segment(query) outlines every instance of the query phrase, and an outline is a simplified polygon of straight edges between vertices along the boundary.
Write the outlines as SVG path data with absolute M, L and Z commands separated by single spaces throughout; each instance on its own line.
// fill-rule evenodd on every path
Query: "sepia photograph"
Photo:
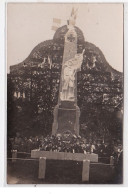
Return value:
M 123 16 L 124 12 L 123 3 L 36 3 L 6 3 L 6 33 L 7 83 L 7 133 L 6 184 L 12 185 L 19 184 L 80 184 L 84 185 L 93 184 L 123 184 L 123 134 L 124 84 L 123 59 L 124 55 L 123 46 L 123 25 Z

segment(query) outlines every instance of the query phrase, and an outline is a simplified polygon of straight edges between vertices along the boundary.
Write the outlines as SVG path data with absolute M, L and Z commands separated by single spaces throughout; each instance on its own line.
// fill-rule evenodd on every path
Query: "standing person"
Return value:
M 120 145 L 115 145 L 114 147 L 114 151 L 113 155 L 115 159 L 115 180 L 117 184 L 118 182 L 118 184 L 123 182 L 123 147 L 120 143 Z
M 22 139 L 19 132 L 16 132 L 16 137 L 14 139 L 13 149 L 19 151 L 20 150 L 20 146 L 22 142 Z
M 121 183 L 122 183 L 123 179 L 123 147 L 120 143 L 120 145 L 118 145 L 118 154 L 117 167 L 117 172 L 118 182 Z

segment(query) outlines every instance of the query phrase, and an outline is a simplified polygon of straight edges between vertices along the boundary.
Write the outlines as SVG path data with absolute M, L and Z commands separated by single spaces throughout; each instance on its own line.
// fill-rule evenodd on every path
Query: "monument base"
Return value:
M 88 154 L 80 153 L 76 153 L 60 152 L 44 151 L 36 150 L 32 150 L 31 153 L 31 158 L 35 158 L 46 157 L 47 159 L 62 160 L 70 160 L 77 161 L 90 160 L 90 162 L 96 162 L 97 164 L 98 160 L 98 154 L 92 154 L 94 153 Z
M 67 133 L 67 132 L 69 133 L 76 134 L 78 137 L 79 133 L 79 124 L 80 110 L 78 106 L 73 102 L 68 101 L 64 101 L 62 102 L 61 103 L 61 104 L 56 106 L 54 110 L 54 120 L 52 128 L 52 135 L 54 135 L 58 133 L 63 134 L 63 133 Z

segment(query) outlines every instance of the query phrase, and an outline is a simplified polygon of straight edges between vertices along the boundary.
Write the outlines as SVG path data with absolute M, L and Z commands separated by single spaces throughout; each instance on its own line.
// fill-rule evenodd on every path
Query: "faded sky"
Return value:
M 66 24 L 66 20 L 69 19 L 70 14 L 73 6 L 78 8 L 78 14 L 76 24 L 82 31 L 84 35 L 86 41 L 90 42 L 94 44 L 101 49 L 107 60 L 112 67 L 117 70 L 123 72 L 123 4 L 76 4 L 57 4 L 29 3 L 9 3 L 7 9 L 7 57 L 8 73 L 10 65 L 14 65 L 23 61 L 30 53 L 34 47 L 42 41 L 52 39 L 55 32 L 50 29 L 53 23 L 53 18 L 58 18 L 63 20 L 61 26 Z

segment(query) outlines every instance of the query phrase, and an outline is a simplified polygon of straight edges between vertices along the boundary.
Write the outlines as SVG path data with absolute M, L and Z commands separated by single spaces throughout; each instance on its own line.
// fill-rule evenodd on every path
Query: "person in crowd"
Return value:
M 91 145 L 91 153 L 95 153 L 96 147 L 95 146 L 96 142 L 94 140 Z
M 18 133 L 17 132 L 15 139 L 14 137 L 10 145 L 8 142 L 8 146 L 10 150 L 12 149 L 16 149 L 17 151 L 30 153 L 32 149 L 38 149 L 46 151 L 61 152 L 80 153 L 91 153 L 98 154 L 99 157 L 108 157 L 113 156 L 114 158 L 115 163 L 114 163 L 116 166 L 121 163 L 122 151 L 121 147 L 116 150 L 118 151 L 112 151 L 122 143 L 118 142 L 115 144 L 110 142 L 112 141 L 108 139 L 104 144 L 102 140 L 103 139 L 97 139 L 101 136 L 95 132 L 91 132 L 85 136 L 87 138 L 83 137 L 74 135 L 69 135 L 71 136 L 67 139 L 63 138 L 63 135 L 59 134 L 55 135 L 51 135 L 43 136 L 41 135 L 33 137 L 33 136 L 21 138 L 20 134 Z
M 123 178 L 123 148 L 122 144 L 115 143 L 113 155 L 114 159 L 115 169 L 115 174 L 116 180 L 119 182 L 117 183 L 122 183 L 123 179 L 122 176 Z
M 112 155 L 113 151 L 112 145 L 108 142 L 105 142 L 103 146 L 103 155 L 104 157 L 108 157 Z
M 91 143 L 89 142 L 87 142 L 86 147 L 86 151 L 87 153 L 91 153 Z
M 11 152 L 12 148 L 12 142 L 11 138 L 8 138 L 7 141 L 7 157 L 10 158 L 11 158 L 12 154 Z
M 118 147 L 118 156 L 117 169 L 118 169 L 117 172 L 118 176 L 118 180 L 121 181 L 123 176 L 123 148 L 122 144 L 119 144 Z
M 22 143 L 22 139 L 19 132 L 16 132 L 16 137 L 15 137 L 12 145 L 12 149 L 19 151 L 21 143 Z

